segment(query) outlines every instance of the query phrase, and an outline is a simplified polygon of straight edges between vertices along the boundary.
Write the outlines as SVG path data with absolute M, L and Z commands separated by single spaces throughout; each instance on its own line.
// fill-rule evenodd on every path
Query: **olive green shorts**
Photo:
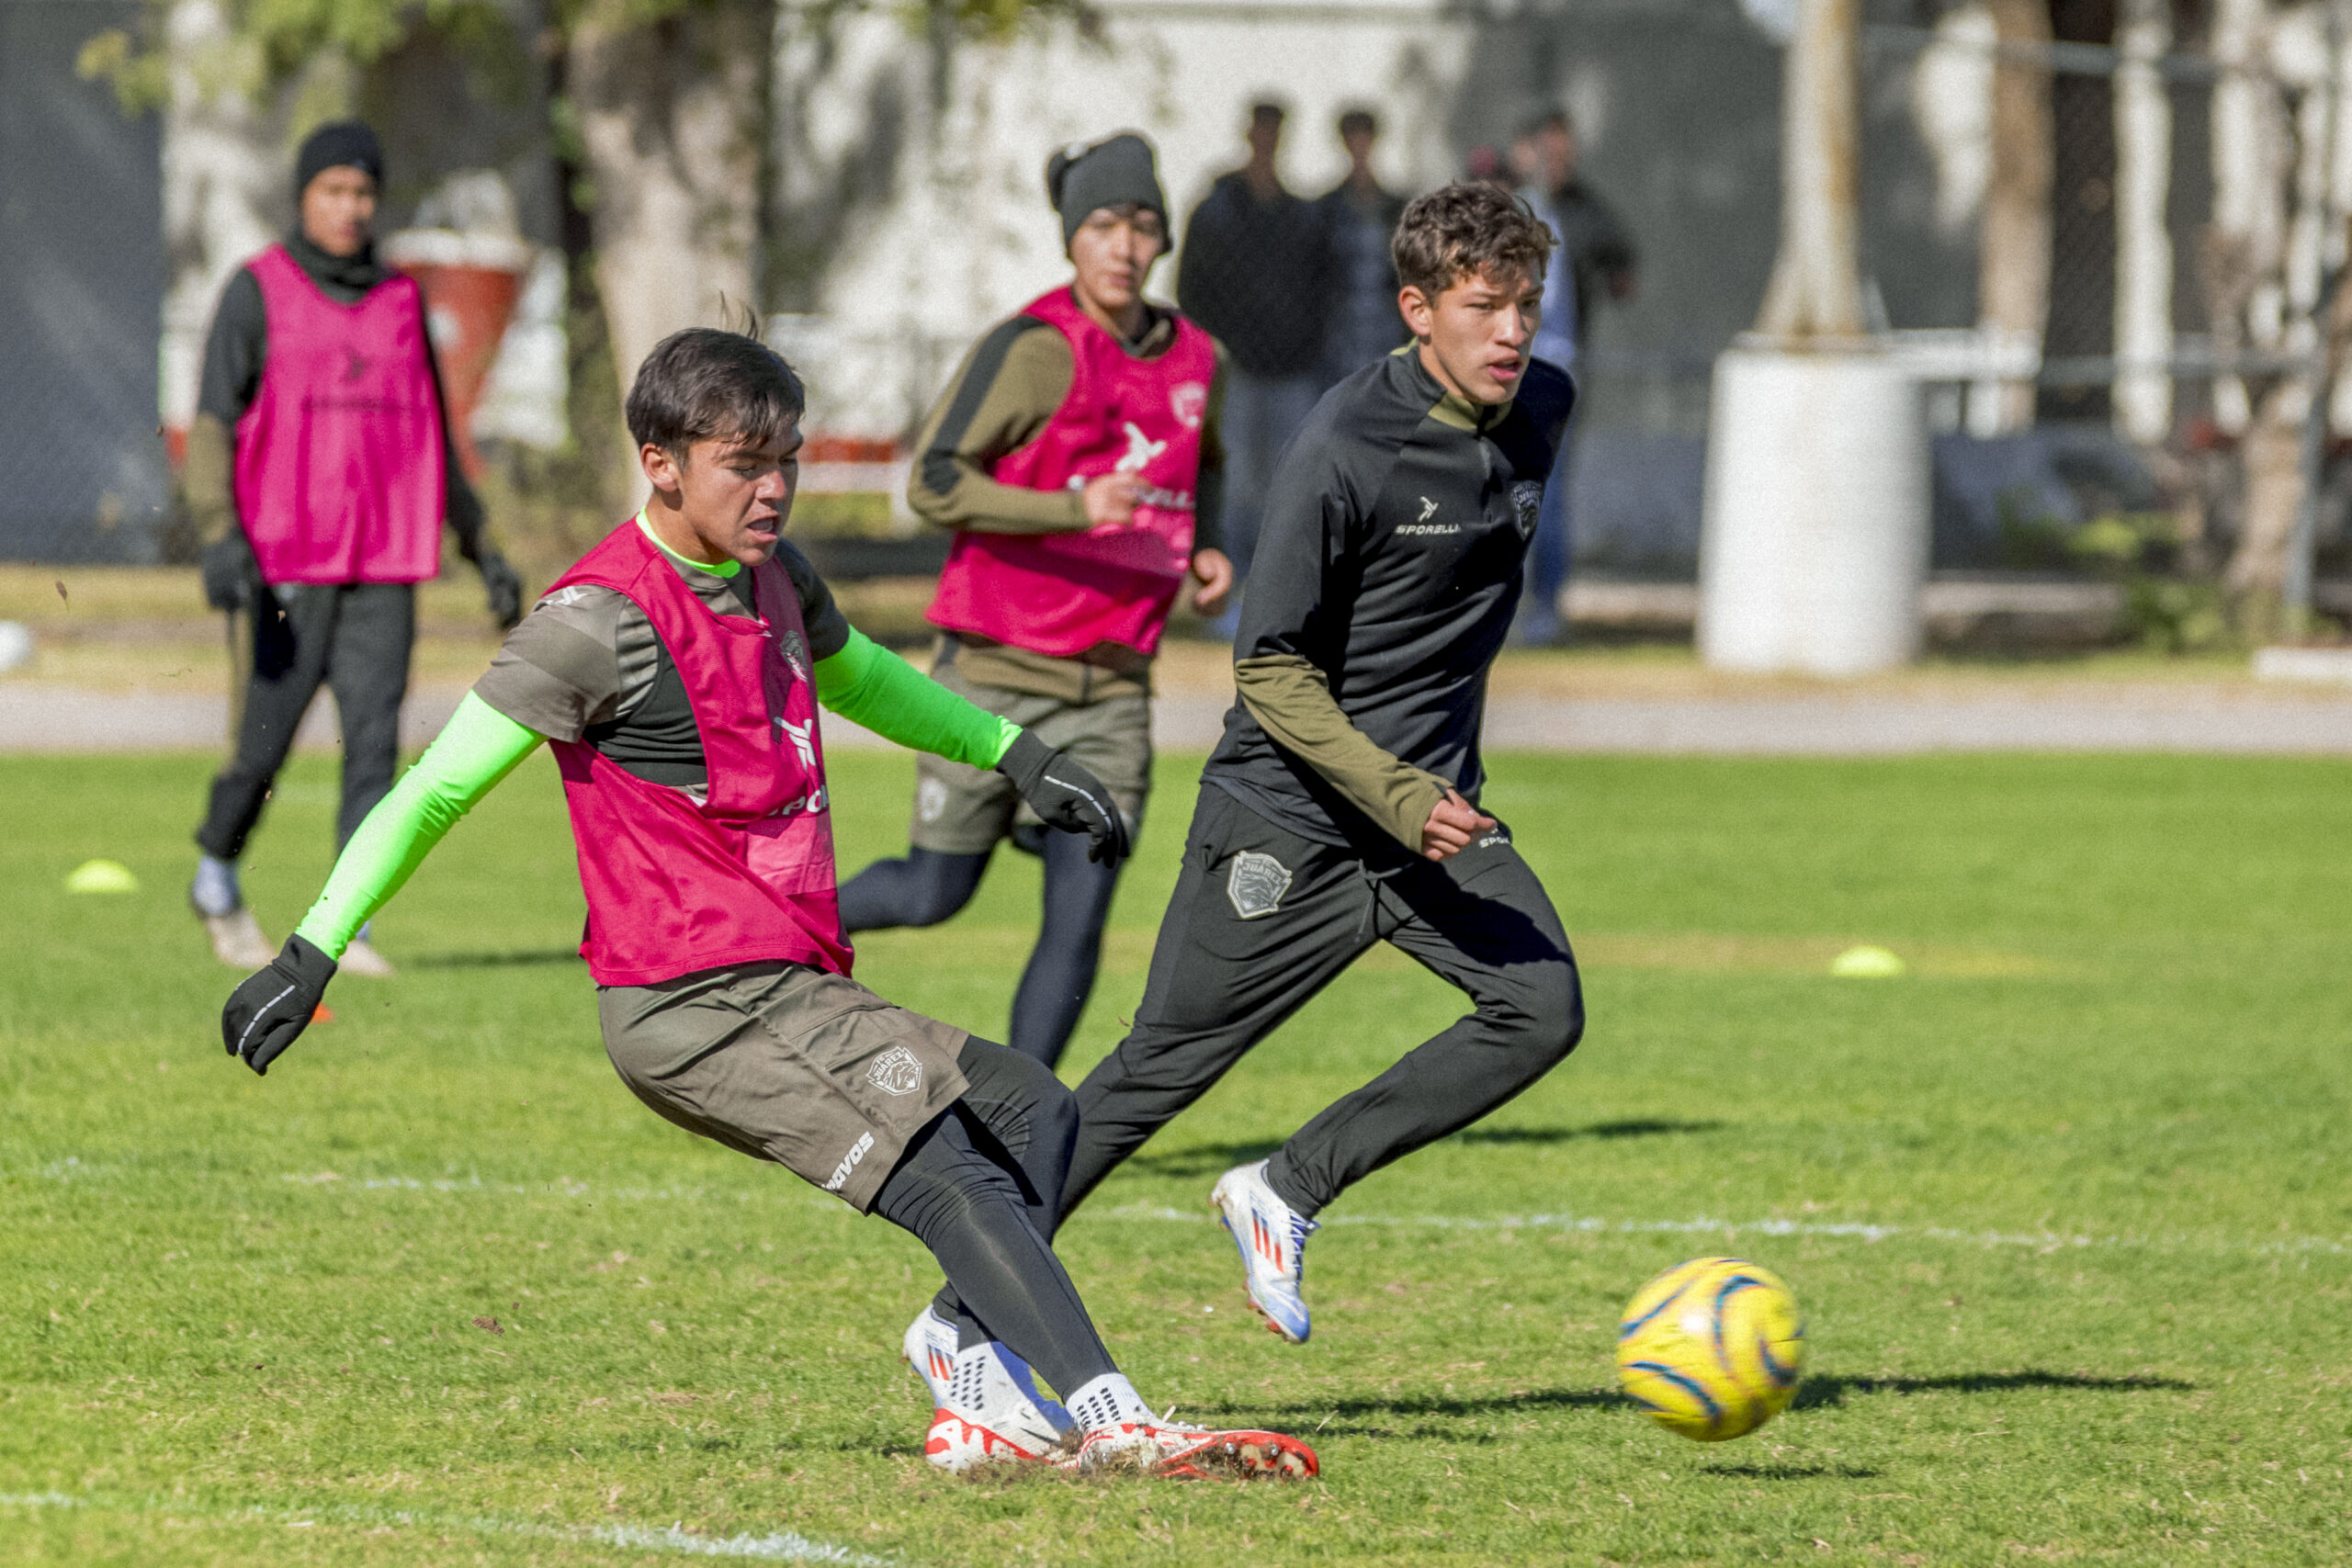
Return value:
M 801 964 L 777 962 L 705 971 L 650 986 L 599 987 L 599 1017 L 608 1055 L 623 1082 L 651 1109 L 676 1124 L 748 1155 L 777 1163 L 865 1213 L 911 1137 L 961 1096 L 967 1084 L 957 1062 L 968 1032 L 888 1003 L 852 979 Z
M 934 670 L 933 679 L 973 703 L 1035 733 L 1040 740 L 1068 754 L 1104 783 L 1126 820 L 1131 836 L 1139 831 L 1149 784 L 1151 755 L 1149 697 L 1137 691 L 1083 704 L 968 682 L 950 660 Z M 939 853 L 969 854 L 987 852 L 1016 826 L 1038 823 L 1003 774 L 923 753 L 917 757 L 917 784 L 910 841 L 915 847 Z

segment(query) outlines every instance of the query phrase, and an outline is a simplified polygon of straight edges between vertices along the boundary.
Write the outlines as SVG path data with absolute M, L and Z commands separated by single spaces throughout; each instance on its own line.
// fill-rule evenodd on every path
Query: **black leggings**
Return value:
M 230 861 L 240 857 L 263 811 L 306 710 L 322 683 L 331 687 L 343 736 L 342 796 L 336 840 L 339 850 L 391 787 L 397 765 L 399 714 L 407 686 L 414 632 L 414 588 L 403 582 L 280 587 L 263 599 L 265 615 L 230 616 L 233 662 L 243 681 L 232 758 L 215 778 L 197 841 L 207 854 Z
M 1043 915 L 1039 937 L 1012 1002 L 1010 1047 L 1051 1067 L 1057 1065 L 1095 981 L 1104 924 L 1118 879 L 1118 868 L 1097 865 L 1087 859 L 1088 840 L 1081 835 L 1049 830 L 1043 833 Z M 875 862 L 840 889 L 840 911 L 845 931 L 934 925 L 950 918 L 969 903 L 991 853 L 950 854 L 912 848 L 904 859 Z
M 958 1059 L 969 1086 L 955 1105 L 918 1134 L 878 1192 L 872 1211 L 911 1233 L 931 1250 L 947 1276 L 935 1305 L 958 1325 L 961 1346 L 1000 1339 L 1028 1362 L 1064 1397 L 1116 1368 L 1050 1243 L 1079 1122 L 1074 1097 L 1043 1065 L 999 1045 L 973 1037 Z

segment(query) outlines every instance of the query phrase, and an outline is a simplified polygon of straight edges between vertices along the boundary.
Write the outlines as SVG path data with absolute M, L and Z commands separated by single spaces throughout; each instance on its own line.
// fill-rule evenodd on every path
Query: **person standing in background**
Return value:
M 982 337 L 925 420 L 908 491 L 912 509 L 956 536 L 928 617 L 941 630 L 933 679 L 984 710 L 1035 731 L 1101 779 L 1132 832 L 1139 829 L 1150 781 L 1150 669 L 1168 616 L 1183 587 L 1204 615 L 1220 610 L 1233 576 L 1216 533 L 1222 468 L 1216 422 L 1226 376 L 1216 344 L 1198 325 L 1145 298 L 1146 279 L 1169 245 L 1165 201 L 1149 142 L 1131 132 L 1053 153 L 1044 182 L 1063 231 L 1073 280 L 1033 301 Z M 1120 863 L 1091 857 L 1086 841 L 1033 828 L 1011 781 L 998 772 L 928 753 L 920 757 L 908 855 L 869 864 L 840 890 L 844 931 L 930 926 L 951 918 L 971 899 L 1001 839 L 1035 848 L 1044 861 L 1043 926 L 1012 1001 L 1008 1044 L 1050 1068 L 1057 1064 L 1091 994 Z
M 522 581 L 489 540 L 481 505 L 458 467 L 418 285 L 378 262 L 371 237 L 384 161 L 377 136 L 365 123 L 343 120 L 313 130 L 297 154 L 295 231 L 237 271 L 225 290 L 208 337 L 197 416 L 189 434 L 184 493 L 199 538 L 206 600 L 230 616 L 232 757 L 212 783 L 190 897 L 221 963 L 247 970 L 270 962 L 277 951 L 243 902 L 238 864 L 310 702 L 323 682 L 335 696 L 344 750 L 338 848 L 391 787 L 414 629 L 414 583 L 438 575 L 444 521 L 481 572 L 493 619 L 509 628 L 521 617 Z M 343 958 L 345 971 L 380 977 L 392 970 L 362 937 Z
M 1380 129 L 1374 114 L 1357 107 L 1340 115 L 1336 130 L 1351 164 L 1348 175 L 1319 201 L 1331 253 L 1334 295 L 1326 346 L 1324 379 L 1329 384 L 1394 351 L 1407 340 L 1396 301 L 1399 285 L 1389 247 L 1406 201 L 1381 186 L 1370 163 Z
M 1275 164 L 1286 111 L 1278 104 L 1262 100 L 1250 108 L 1248 164 L 1218 178 L 1189 220 L 1176 285 L 1179 309 L 1223 344 L 1233 367 L 1220 431 L 1227 459 L 1222 536 L 1238 581 L 1246 581 L 1276 459 L 1324 389 L 1321 370 L 1331 295 L 1330 261 L 1322 209 L 1283 187 Z M 1228 610 L 1221 624 L 1229 636 L 1235 612 Z
M 1630 235 L 1612 209 L 1579 178 L 1579 146 L 1569 114 L 1555 108 L 1530 123 L 1514 143 L 1512 163 L 1528 185 L 1521 191 L 1558 238 L 1545 276 L 1542 326 L 1533 344 L 1533 355 L 1573 373 L 1600 296 L 1628 302 L 1636 292 L 1635 254 Z M 1546 486 L 1518 628 L 1521 640 L 1534 644 L 1555 644 L 1566 630 L 1557 605 L 1571 568 L 1571 534 L 1568 502 L 1569 441 L 1562 440 L 1561 457 Z

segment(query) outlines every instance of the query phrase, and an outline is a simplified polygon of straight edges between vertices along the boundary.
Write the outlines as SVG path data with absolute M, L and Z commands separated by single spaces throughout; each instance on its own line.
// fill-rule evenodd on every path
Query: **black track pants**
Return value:
M 1078 1089 L 1081 1130 L 1064 1190 L 1065 1217 L 1114 1168 L 1377 941 L 1386 941 L 1468 994 L 1475 1010 L 1299 1129 L 1271 1159 L 1267 1180 L 1291 1206 L 1311 1216 L 1365 1175 L 1482 1117 L 1526 1089 L 1575 1049 L 1584 1024 L 1578 974 L 1559 919 L 1542 886 L 1499 826 L 1448 862 L 1398 859 L 1375 869 L 1358 854 L 1292 835 L 1212 784 L 1201 790 L 1179 880 L 1161 927 L 1134 1029 Z
M 1116 1369 L 1050 1243 L 1077 1124 L 1074 1097 L 1044 1066 L 1002 1046 L 973 1037 L 958 1057 L 968 1086 L 953 1108 L 919 1134 L 877 1193 L 873 1211 L 912 1233 L 931 1249 L 948 1279 L 935 1304 L 958 1325 L 963 1345 L 1001 1339 L 1064 1395 Z
M 1048 830 L 1042 833 L 1043 912 L 1039 937 L 1014 996 L 1008 1044 L 1050 1067 L 1057 1065 L 1094 985 L 1103 930 L 1121 868 L 1091 863 L 1085 836 Z M 840 888 L 840 908 L 844 931 L 933 925 L 960 912 L 977 890 L 992 852 L 956 855 L 914 847 L 905 858 L 875 862 Z
M 226 860 L 239 857 L 258 820 L 307 707 L 322 683 L 334 694 L 343 739 L 342 799 L 337 826 L 338 849 L 390 788 L 397 764 L 399 712 L 407 686 L 414 632 L 414 588 L 402 582 L 279 587 L 273 591 L 281 616 L 265 600 L 261 614 L 231 617 L 233 662 L 244 683 L 235 715 L 234 753 L 211 787 L 208 813 L 196 839 L 206 853 Z M 251 647 L 234 646 L 248 622 Z

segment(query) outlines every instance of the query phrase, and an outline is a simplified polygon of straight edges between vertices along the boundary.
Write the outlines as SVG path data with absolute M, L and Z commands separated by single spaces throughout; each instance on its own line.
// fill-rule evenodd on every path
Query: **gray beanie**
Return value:
M 1046 171 L 1047 196 L 1061 216 L 1066 246 L 1092 210 L 1132 203 L 1158 213 L 1166 226 L 1168 216 L 1166 201 L 1157 176 L 1154 152 L 1149 142 L 1135 132 L 1120 132 L 1091 145 L 1080 144 L 1052 153 Z

